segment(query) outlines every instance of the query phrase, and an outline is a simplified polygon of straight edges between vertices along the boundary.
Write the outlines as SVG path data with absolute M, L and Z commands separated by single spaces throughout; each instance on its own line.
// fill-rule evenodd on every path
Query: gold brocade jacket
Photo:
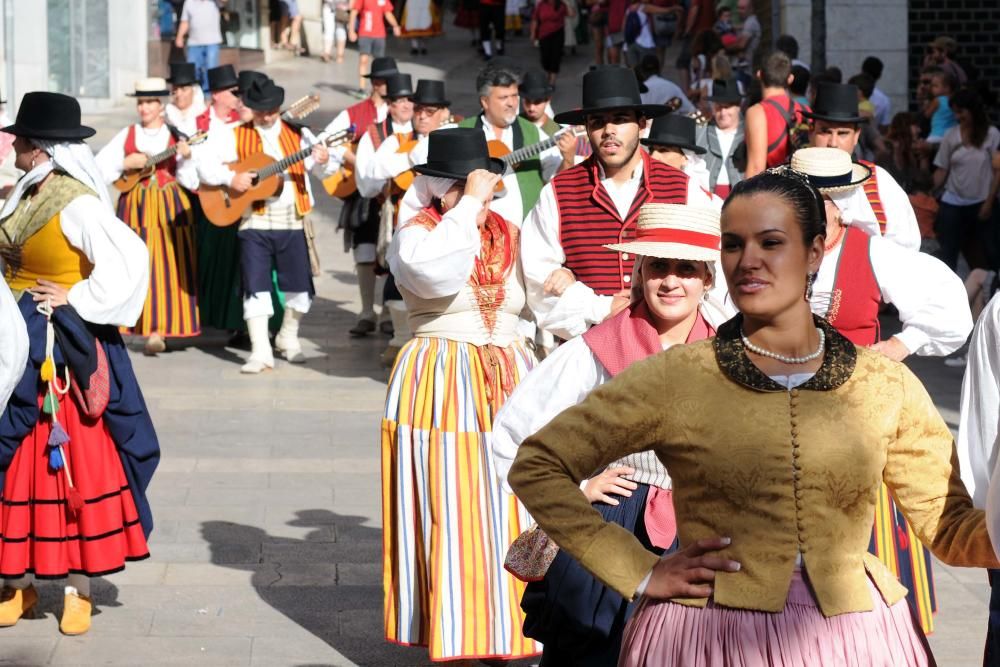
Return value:
M 789 391 L 768 378 L 747 358 L 740 339 L 739 316 L 721 327 L 716 338 L 674 348 L 633 365 L 523 443 L 508 477 L 512 488 L 544 531 L 606 584 L 629 599 L 658 558 L 622 527 L 604 522 L 579 491 L 579 482 L 624 455 L 652 449 L 671 475 L 681 545 L 716 536 L 732 537 L 732 544 L 720 553 L 742 563 L 741 571 L 716 573 L 713 602 L 732 608 L 777 612 L 783 610 L 799 552 L 824 616 L 872 609 L 866 579 L 869 574 L 888 605 L 905 597 L 905 589 L 868 550 L 878 487 L 883 480 L 918 536 L 942 560 L 955 566 L 998 567 L 982 511 L 974 509 L 959 474 L 952 436 L 919 380 L 902 364 L 848 342 L 823 319 L 815 320 L 826 331 L 827 349 L 821 368 L 807 383 Z M 705 606 L 706 599 L 674 599 L 689 606 Z

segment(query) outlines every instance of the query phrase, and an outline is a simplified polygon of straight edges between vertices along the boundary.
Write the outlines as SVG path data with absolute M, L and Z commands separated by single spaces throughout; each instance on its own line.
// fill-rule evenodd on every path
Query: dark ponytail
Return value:
M 765 193 L 774 194 L 781 198 L 792 208 L 803 235 L 804 246 L 809 247 L 817 236 L 826 237 L 826 212 L 823 197 L 816 188 L 809 183 L 807 177 L 786 167 L 780 167 L 767 170 L 755 176 L 737 183 L 732 189 L 723 206 L 723 212 L 735 198 Z

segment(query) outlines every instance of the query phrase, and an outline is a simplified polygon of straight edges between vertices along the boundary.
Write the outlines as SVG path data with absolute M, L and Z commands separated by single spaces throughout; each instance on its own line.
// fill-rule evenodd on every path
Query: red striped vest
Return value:
M 558 174 L 551 181 L 559 212 L 560 242 L 566 257 L 564 265 L 580 281 L 602 295 L 612 295 L 628 287 L 635 258 L 603 248 L 604 244 L 623 243 L 633 240 L 639 209 L 643 203 L 670 203 L 683 204 L 687 202 L 688 176 L 681 171 L 650 158 L 647 152 L 642 151 L 643 167 L 642 180 L 625 221 L 621 219 L 612 199 L 600 182 L 598 164 L 594 156 L 572 168 Z
M 377 122 L 378 111 L 376 106 L 372 100 L 369 98 L 351 106 L 346 109 L 350 122 L 353 127 L 353 136 L 357 139 L 361 137 L 367 131 L 369 127 Z
M 838 260 L 829 307 L 825 318 L 846 338 L 857 345 L 872 345 L 880 340 L 880 326 L 878 317 L 881 300 L 881 293 L 872 268 L 869 252 L 871 238 L 858 227 L 848 227 L 845 231 L 845 236 Z
M 264 152 L 261 138 L 252 122 L 236 126 L 235 131 L 238 159 L 241 161 L 254 154 Z M 295 188 L 295 200 L 296 210 L 299 216 L 304 216 L 311 211 L 311 204 L 306 184 L 306 174 L 303 161 L 299 161 L 286 169 Z M 281 123 L 279 139 L 279 145 L 284 156 L 289 156 L 300 151 L 301 145 L 301 138 L 298 132 L 282 121 L 277 121 Z M 253 210 L 257 213 L 262 213 L 266 207 L 264 200 L 253 203 Z
M 158 185 L 162 186 L 175 181 L 177 162 L 176 155 L 156 165 L 154 173 Z M 127 156 L 140 152 L 137 147 L 136 140 L 135 124 L 129 126 L 124 145 L 124 155 Z M 168 142 L 167 147 L 175 145 L 176 140 L 171 132 Z M 147 185 L 150 179 L 147 177 L 141 181 L 142 185 Z
M 864 191 L 873 211 L 879 226 L 880 232 L 884 236 L 886 231 L 887 217 L 879 195 L 876 164 L 861 159 L 860 163 L 868 167 L 871 171 L 871 176 L 863 185 Z

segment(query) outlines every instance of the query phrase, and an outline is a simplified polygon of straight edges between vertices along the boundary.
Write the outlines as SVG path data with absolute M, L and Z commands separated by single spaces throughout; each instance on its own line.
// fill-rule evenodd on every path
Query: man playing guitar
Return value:
M 278 286 L 286 295 L 284 319 L 274 345 L 291 363 L 302 363 L 304 358 L 298 336 L 299 323 L 310 308 L 314 291 L 304 227 L 305 216 L 311 211 L 313 203 L 311 187 L 306 172 L 311 170 L 318 179 L 328 174 L 329 152 L 323 144 L 313 146 L 311 157 L 291 165 L 283 172 L 284 186 L 277 196 L 256 203 L 241 221 L 239 231 L 244 315 L 251 341 L 251 356 L 240 372 L 255 374 L 274 367 L 274 357 L 268 337 L 268 320 L 274 312 L 271 300 L 272 265 L 277 267 Z M 244 96 L 243 102 L 253 113 L 252 121 L 238 125 L 232 131 L 219 133 L 212 156 L 206 155 L 203 164 L 203 181 L 211 185 L 227 185 L 236 192 L 245 192 L 254 184 L 255 174 L 251 172 L 234 172 L 225 165 L 261 152 L 280 160 L 305 148 L 310 144 L 299 130 L 281 119 L 280 108 L 284 100 L 284 89 L 269 80 L 253 80 Z

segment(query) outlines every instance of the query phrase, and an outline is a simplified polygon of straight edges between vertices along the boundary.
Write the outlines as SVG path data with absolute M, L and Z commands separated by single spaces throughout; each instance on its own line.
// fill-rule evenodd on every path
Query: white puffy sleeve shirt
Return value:
M 947 266 L 932 256 L 905 248 L 886 238 L 875 236 L 870 238 L 869 255 L 875 279 L 878 284 L 883 301 L 896 307 L 903 329 L 896 336 L 909 352 L 924 356 L 944 356 L 956 350 L 964 344 L 973 325 L 964 283 Z M 824 258 L 814 286 L 812 305 L 814 313 L 825 315 L 829 305 L 842 245 Z
M 28 354 L 28 339 L 25 322 L 4 279 L 0 275 L 0 413 L 5 409 L 9 398 L 24 372 Z
M 138 235 L 114 215 L 112 211 L 95 196 L 89 194 L 78 197 L 63 209 L 60 216 L 61 230 L 70 244 L 84 254 L 93 266 L 90 276 L 70 287 L 68 301 L 86 322 L 128 327 L 133 326 L 141 313 L 147 294 L 149 282 L 149 267 L 148 250 Z
M 360 140 L 356 154 L 355 175 L 358 191 L 363 198 L 374 198 L 382 191 L 389 179 L 396 175 L 392 173 L 389 166 L 380 164 L 370 133 L 366 133 Z M 408 165 L 408 159 L 405 154 L 397 154 L 398 142 L 394 137 L 387 137 L 380 147 L 378 154 L 384 157 L 389 156 L 406 158 Z M 392 123 L 393 134 L 412 132 L 412 126 L 409 121 L 403 124 Z M 400 169 L 399 173 L 409 168 L 407 165 L 406 169 Z
M 996 550 L 1000 554 L 1000 485 L 991 484 L 993 479 L 999 479 L 997 467 L 998 455 L 998 433 L 1000 429 L 1000 297 L 995 296 L 983 311 L 974 329 L 968 350 L 968 361 L 962 386 L 960 418 L 957 445 L 961 475 L 976 508 L 986 509 L 988 529 Z
M 877 166 L 875 168 L 879 198 L 883 206 L 886 218 L 885 238 L 904 248 L 919 251 L 921 242 L 920 230 L 913 209 L 905 192 L 887 171 Z M 845 223 L 860 227 L 870 236 L 883 236 L 867 195 L 861 186 L 844 193 L 835 193 L 829 196 L 840 210 Z

